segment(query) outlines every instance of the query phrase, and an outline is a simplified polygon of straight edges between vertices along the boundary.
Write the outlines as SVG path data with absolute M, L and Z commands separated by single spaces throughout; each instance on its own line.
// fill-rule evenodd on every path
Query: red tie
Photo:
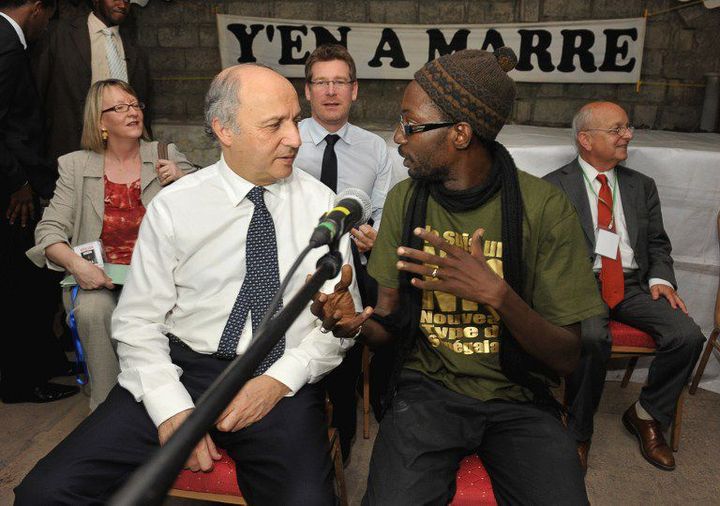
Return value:
M 601 255 L 601 266 L 600 277 L 602 289 L 602 297 L 610 309 L 614 308 L 624 297 L 624 279 L 620 253 L 618 247 L 618 252 L 614 260 Z M 612 194 L 607 180 L 607 176 L 600 173 L 597 177 L 601 184 L 598 202 L 598 226 L 611 231 L 615 231 L 615 225 L 612 218 L 613 202 Z

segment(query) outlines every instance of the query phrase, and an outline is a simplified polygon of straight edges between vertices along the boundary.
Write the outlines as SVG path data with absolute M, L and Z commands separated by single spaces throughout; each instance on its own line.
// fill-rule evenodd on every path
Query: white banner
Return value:
M 468 48 L 492 50 L 502 46 L 512 47 L 518 57 L 518 65 L 509 75 L 519 82 L 598 83 L 636 83 L 640 78 L 646 23 L 645 18 L 520 24 L 480 25 L 393 25 L 290 20 L 217 14 L 220 52 L 223 67 L 246 62 L 260 62 L 288 77 L 304 77 L 304 62 L 312 51 L 321 43 L 338 42 L 346 46 L 356 62 L 358 79 L 411 79 L 415 71 L 428 61 L 453 51 Z

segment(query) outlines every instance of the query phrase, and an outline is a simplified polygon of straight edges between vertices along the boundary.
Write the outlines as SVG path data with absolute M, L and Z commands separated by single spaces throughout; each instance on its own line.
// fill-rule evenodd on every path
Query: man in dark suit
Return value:
M 146 128 L 150 126 L 151 86 L 146 55 L 133 41 L 125 26 L 131 8 L 129 1 L 105 0 L 93 0 L 93 10 L 87 15 L 72 19 L 63 19 L 52 25 L 47 36 L 43 38 L 33 56 L 33 69 L 46 113 L 46 130 L 48 138 L 47 155 L 54 160 L 61 155 L 80 149 L 80 139 L 82 128 L 83 109 L 87 92 L 92 83 L 102 79 L 117 78 L 126 81 L 134 88 L 140 101 L 146 103 L 145 116 Z
M 0 358 L 0 396 L 4 402 L 45 402 L 57 400 L 77 392 L 77 388 L 48 382 L 61 350 L 48 331 L 38 320 L 37 313 L 46 314 L 53 311 L 53 301 L 41 293 L 33 293 L 43 286 L 42 272 L 33 267 L 23 252 L 34 243 L 33 234 L 39 211 L 38 197 L 51 198 L 57 173 L 42 155 L 42 117 L 26 50 L 28 42 L 37 38 L 45 29 L 55 9 L 56 0 L 0 0 L 0 210 L 3 214 L 0 220 L 0 277 L 3 281 L 3 287 L 10 300 L 2 305 L 1 317 L 5 330 Z M 15 325 L 21 327 L 21 332 L 11 334 L 8 330 Z M 60 354 L 60 364 L 65 358 Z
M 586 236 L 588 248 L 609 314 L 584 321 L 582 325 L 583 352 L 580 365 L 566 380 L 566 401 L 569 408 L 569 426 L 577 441 L 581 463 L 586 467 L 593 426 L 593 417 L 602 393 L 611 346 L 608 324 L 609 318 L 631 325 L 650 334 L 657 344 L 657 353 L 650 367 L 647 385 L 643 388 L 638 401 L 628 408 L 622 419 L 626 428 L 638 438 L 643 457 L 659 469 L 672 470 L 676 465 L 662 432 L 672 421 L 677 400 L 700 354 L 704 338 L 700 329 L 688 315 L 685 305 L 677 293 L 670 242 L 663 226 L 660 201 L 655 183 L 651 178 L 618 164 L 627 158 L 627 148 L 634 135 L 626 111 L 612 102 L 594 102 L 582 107 L 573 120 L 573 130 L 579 157 L 544 178 L 564 190 L 577 210 Z

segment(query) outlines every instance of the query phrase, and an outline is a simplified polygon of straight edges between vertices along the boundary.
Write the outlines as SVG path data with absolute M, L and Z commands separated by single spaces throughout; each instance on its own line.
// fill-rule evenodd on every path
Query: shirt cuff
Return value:
M 291 391 L 288 395 L 293 395 L 309 382 L 310 376 L 305 365 L 299 361 L 297 357 L 290 355 L 285 355 L 280 358 L 264 373 L 287 386 Z
M 663 279 L 659 278 L 650 278 L 648 282 L 650 288 L 651 287 L 655 285 L 664 285 L 674 289 L 674 286 L 669 282 Z
M 194 402 L 185 388 L 179 381 L 167 384 L 144 395 L 142 400 L 146 410 L 156 427 L 171 417 L 180 412 L 194 407 Z

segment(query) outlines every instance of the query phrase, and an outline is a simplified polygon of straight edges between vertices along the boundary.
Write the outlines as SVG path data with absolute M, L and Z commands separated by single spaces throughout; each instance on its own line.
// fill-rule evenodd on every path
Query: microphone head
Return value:
M 352 199 L 358 203 L 362 211 L 362 216 L 357 223 L 362 224 L 366 223 L 370 218 L 372 210 L 372 206 L 370 198 L 363 190 L 356 188 L 348 188 L 337 195 L 334 204 L 338 205 L 341 200 L 348 199 Z

